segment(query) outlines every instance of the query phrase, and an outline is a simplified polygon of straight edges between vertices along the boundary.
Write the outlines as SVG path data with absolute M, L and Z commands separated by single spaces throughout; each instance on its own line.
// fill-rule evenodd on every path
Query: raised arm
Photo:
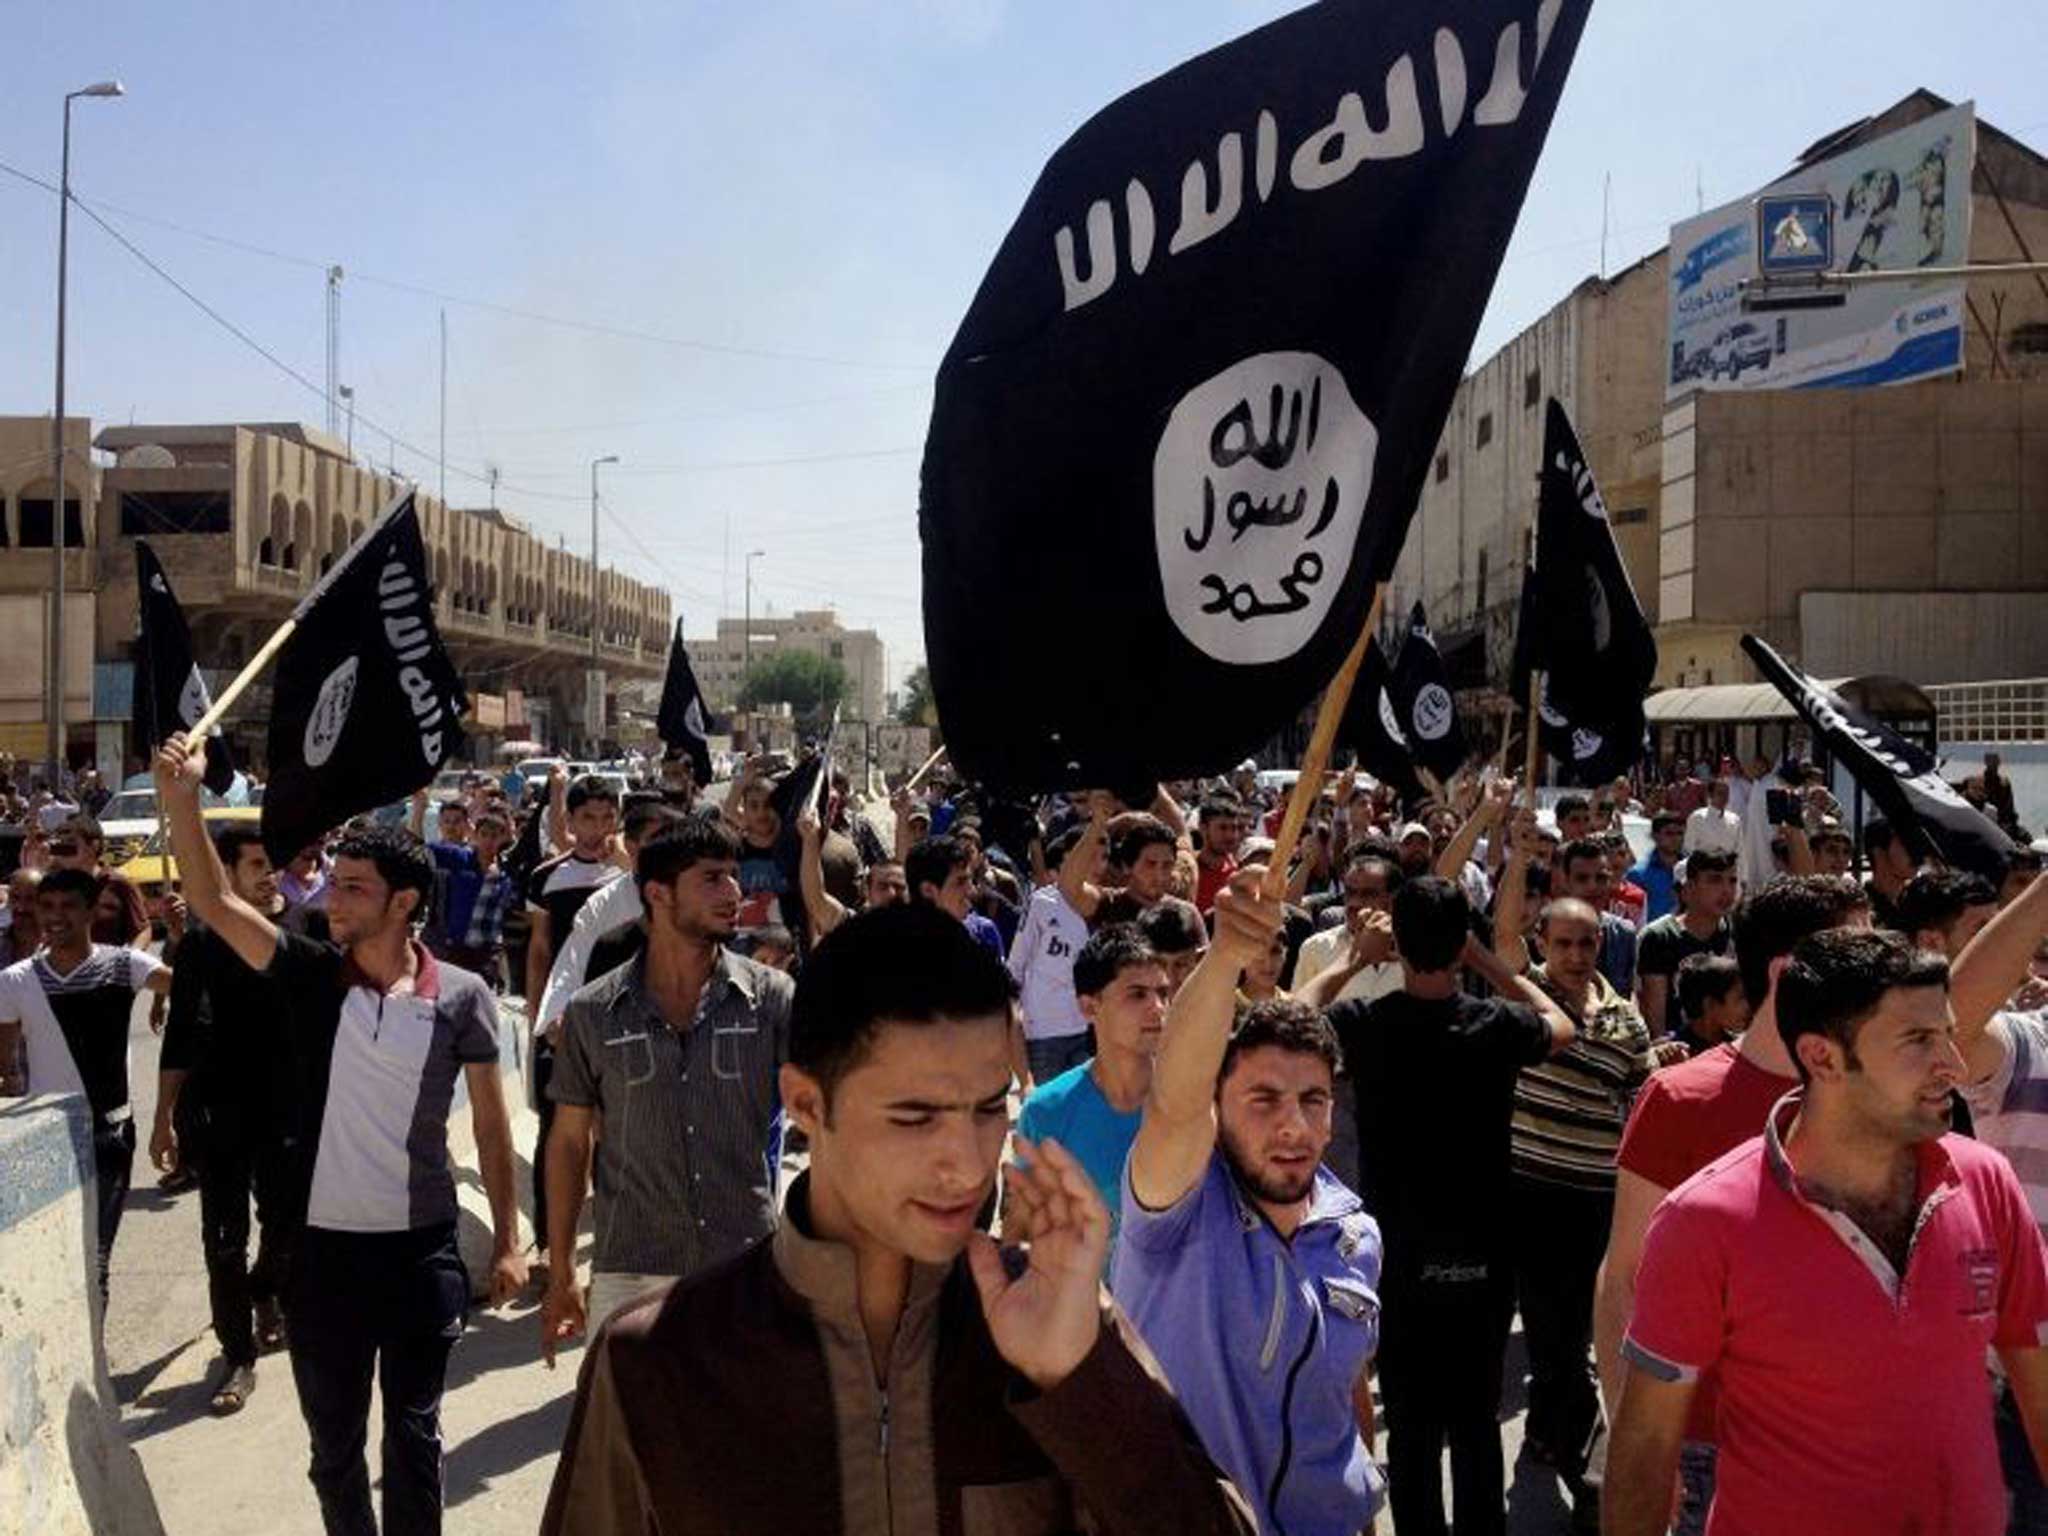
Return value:
M 1515 783 L 1509 779 L 1499 779 L 1487 786 L 1477 805 L 1462 823 L 1437 860 L 1434 872 L 1443 878 L 1458 881 L 1477 848 L 1481 836 L 1499 822 L 1514 793 Z
M 1539 987 L 1525 975 L 1510 971 L 1500 958 L 1475 939 L 1468 939 L 1462 959 L 1465 966 L 1473 971 L 1502 997 L 1530 1008 L 1542 1018 L 1548 1028 L 1552 1055 L 1569 1046 L 1576 1037 L 1577 1029 L 1569 1015 Z
M 1058 883 L 1062 896 L 1084 919 L 1092 920 L 1102 901 L 1102 892 L 1091 880 L 1105 848 L 1107 836 L 1107 806 L 1099 794 L 1092 807 L 1089 825 L 1064 858 L 1059 872 Z
M 567 801 L 568 777 L 566 768 L 558 763 L 551 771 L 548 783 L 548 802 L 545 813 L 544 832 L 551 852 L 567 848 L 569 844 Z
M 211 839 L 206 834 L 201 813 L 200 786 L 205 764 L 203 748 L 190 748 L 182 732 L 165 739 L 155 760 L 154 776 L 186 902 L 193 913 L 216 932 L 243 962 L 259 972 L 268 968 L 278 952 L 279 931 L 269 918 L 233 893 Z
M 1245 966 L 1262 956 L 1283 921 L 1284 907 L 1259 893 L 1265 870 L 1254 865 L 1238 873 L 1216 901 L 1216 933 L 1207 952 L 1173 1000 L 1130 1162 L 1131 1187 L 1141 1205 L 1154 1211 L 1172 1207 L 1203 1178 L 1217 1135 L 1214 1106 L 1217 1080 L 1233 1021 L 1238 977 Z
M 848 909 L 825 889 L 822 868 L 822 830 L 813 806 L 807 803 L 798 813 L 797 828 L 801 846 L 799 869 L 800 888 L 814 943 L 835 929 L 849 914 Z
M 1514 816 L 1509 840 L 1509 857 L 1499 885 L 1494 926 L 1494 950 L 1501 964 L 1514 975 L 1520 976 L 1528 969 L 1529 956 L 1524 935 L 1527 907 L 1527 875 L 1535 829 L 1535 813 L 1524 809 Z M 1510 790 L 1512 795 L 1513 780 L 1507 780 Z
M 1956 1040 L 1973 1082 L 1994 1070 L 1998 1063 L 1998 1048 L 1986 1031 L 1990 1019 L 2024 981 L 2034 955 L 2048 927 L 2048 875 L 2037 876 L 2024 893 L 1990 920 L 1955 960 L 1950 979 L 1950 999 L 1956 1026 Z

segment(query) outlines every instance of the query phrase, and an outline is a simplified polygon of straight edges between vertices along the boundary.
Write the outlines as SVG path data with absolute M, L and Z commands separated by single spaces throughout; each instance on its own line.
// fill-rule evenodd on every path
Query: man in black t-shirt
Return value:
M 1683 1029 L 1684 1020 L 1676 994 L 1675 979 L 1682 962 L 1696 954 L 1729 955 L 1733 946 L 1731 913 L 1737 893 L 1736 854 L 1703 849 L 1681 860 L 1676 875 L 1678 909 L 1648 924 L 1639 936 L 1637 965 L 1638 1009 L 1654 1037 L 1675 1036 Z
M 1380 1380 L 1387 1408 L 1391 1507 L 1398 1530 L 1443 1531 L 1441 1454 L 1449 1440 L 1457 1531 L 1504 1531 L 1502 1454 L 1497 1420 L 1505 1349 L 1514 1296 L 1509 1247 L 1510 1127 L 1518 1071 L 1569 1045 L 1576 1033 L 1569 1016 L 1527 978 L 1515 975 L 1472 937 L 1470 904 L 1459 886 L 1437 876 L 1406 881 L 1394 901 L 1392 917 L 1404 988 L 1369 1004 L 1353 999 L 1329 1010 L 1356 1090 L 1362 1197 L 1384 1235 Z M 1472 971 L 1497 994 L 1482 1000 L 1459 991 L 1459 967 Z
M 98 1278 L 103 1307 L 107 1294 L 110 1259 L 132 1173 L 136 1139 L 129 1094 L 129 1041 L 132 1006 L 138 991 L 167 995 L 173 973 L 143 951 L 91 941 L 90 932 L 102 887 L 94 875 L 78 868 L 47 871 L 38 887 L 36 901 L 43 948 L 0 973 L 0 1062 L 11 1057 L 11 1026 L 23 1027 L 28 1034 L 29 1092 L 82 1091 L 91 1113 L 97 1210 Z

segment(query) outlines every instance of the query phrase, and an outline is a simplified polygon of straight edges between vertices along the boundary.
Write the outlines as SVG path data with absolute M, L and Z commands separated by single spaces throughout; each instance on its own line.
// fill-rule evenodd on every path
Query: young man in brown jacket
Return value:
M 1086 1172 L 1056 1141 L 1022 1149 L 1030 1167 L 1011 1171 L 1012 1198 L 1028 1207 L 1029 1252 L 1002 1251 L 975 1223 L 993 1189 L 1007 1127 L 1011 989 L 1004 967 L 943 913 L 915 905 L 860 915 L 833 931 L 808 962 L 794 1001 L 782 1103 L 811 1141 L 811 1167 L 790 1189 L 780 1229 L 724 1266 L 656 1292 L 617 1312 L 589 1349 L 542 1536 L 653 1536 L 687 1532 L 834 1531 L 849 1533 L 1052 1532 L 1252 1532 L 1245 1503 L 1206 1455 L 1135 1334 L 1099 1288 L 1109 1218 Z

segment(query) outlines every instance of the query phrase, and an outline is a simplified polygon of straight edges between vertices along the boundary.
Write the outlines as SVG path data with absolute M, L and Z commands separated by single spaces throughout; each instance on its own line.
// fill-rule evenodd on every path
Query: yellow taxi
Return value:
M 168 855 L 164 833 L 157 833 L 146 840 L 134 856 L 115 867 L 115 872 L 127 879 L 139 890 L 152 920 L 162 920 L 167 866 L 172 887 L 177 885 L 176 860 Z M 241 823 L 254 828 L 260 824 L 261 808 L 252 806 L 205 808 L 201 814 L 210 835 L 226 824 Z

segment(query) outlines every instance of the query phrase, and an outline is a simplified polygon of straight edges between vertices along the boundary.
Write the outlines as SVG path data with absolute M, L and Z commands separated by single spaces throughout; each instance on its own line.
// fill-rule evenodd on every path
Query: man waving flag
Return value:
M 461 754 L 466 694 L 438 634 L 414 494 L 404 492 L 301 603 L 277 666 L 268 741 L 271 775 L 263 806 L 262 835 L 273 862 L 280 866 L 317 837 L 353 815 L 400 800 L 431 781 L 442 765 Z
M 1399 549 L 1588 13 L 1590 0 L 1320 0 L 1182 65 L 1106 107 L 1055 152 L 998 252 L 939 370 L 923 468 L 921 503 L 927 657 L 947 747 L 962 775 L 1011 791 L 1138 783 L 1208 772 L 1249 755 L 1335 675 Z M 1025 612 L 1083 614 L 1081 621 L 1005 629 L 987 622 L 996 593 Z
M 1516 697 L 1526 700 L 1532 671 L 1542 673 L 1541 728 L 1544 745 L 1572 780 L 1590 785 L 1626 771 L 1643 755 L 1645 724 L 1643 702 L 1655 677 L 1657 654 L 1654 636 L 1634 592 L 1591 468 L 1561 404 L 1549 400 L 1540 481 L 1535 569 L 1525 575 L 1513 670 Z
M 194 658 L 187 621 L 160 561 L 146 539 L 135 540 L 138 586 L 138 620 L 130 752 L 148 762 L 165 736 L 191 728 L 211 706 L 211 697 Z M 204 786 L 216 794 L 227 794 L 234 778 L 235 766 L 226 740 L 217 731 L 207 736 Z

